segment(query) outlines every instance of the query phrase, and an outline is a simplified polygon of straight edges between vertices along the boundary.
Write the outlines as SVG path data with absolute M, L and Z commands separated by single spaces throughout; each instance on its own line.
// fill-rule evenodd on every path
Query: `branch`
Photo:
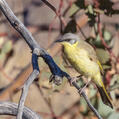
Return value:
M 97 20 L 98 26 L 98 30 L 100 37 L 101 40 L 103 45 L 104 45 L 105 48 L 109 53 L 111 57 L 111 61 L 112 59 L 112 57 L 116 59 L 117 62 L 118 59 L 117 58 L 112 51 L 111 49 L 110 51 L 110 48 L 106 43 L 103 37 L 103 35 L 101 27 L 100 18 L 100 14 L 98 12 L 98 22 Z
M 5 0 L 0 0 L 0 8 L 2 12 L 5 16 L 9 22 L 21 35 L 25 40 L 31 49 L 32 51 L 33 49 L 38 47 L 39 49 L 39 46 L 32 36 L 31 34 L 19 19 L 17 18 L 9 7 Z M 40 47 L 41 51 L 42 53 L 42 50 Z
M 83 97 L 87 103 L 89 107 L 95 114 L 98 118 L 98 119 L 102 119 L 102 118 L 95 108 L 93 106 L 87 96 L 83 90 L 82 90 L 80 95 L 83 96 Z M 72 83 L 75 88 L 79 91 L 80 91 L 81 88 L 79 86 L 74 80 Z M 68 80 L 70 83 L 72 80 L 72 79 L 68 74 L 64 72 L 64 75 Z M 80 93 L 81 92 L 79 92 L 79 93 Z
M 17 109 L 18 105 L 14 103 L 8 102 L 0 102 L 0 115 L 9 115 L 16 116 L 17 114 Z M 23 114 L 23 118 L 26 119 L 41 119 L 41 117 L 30 109 L 26 107 L 24 107 Z
M 35 79 L 36 79 L 39 74 L 38 59 L 37 55 L 37 51 L 34 50 L 33 54 L 32 55 L 32 59 L 33 71 L 29 77 L 26 81 L 23 86 L 22 92 L 19 103 L 18 108 L 18 110 L 17 119 L 22 119 L 22 117 L 24 106 L 25 101 L 28 91 L 29 87 L 32 83 L 34 80 Z
M 32 58 L 35 57 L 35 60 L 31 60 L 34 62 L 32 62 L 34 71 L 33 72 L 35 73 L 32 73 L 30 77 L 28 79 L 27 83 L 24 84 L 28 86 L 27 87 L 26 89 L 24 88 L 22 89 L 28 90 L 28 88 L 36 76 L 36 75 L 33 74 L 38 74 L 39 73 L 38 70 L 37 57 L 39 56 L 43 58 L 43 59 L 49 67 L 52 74 L 51 81 L 52 81 L 58 85 L 60 84 L 63 78 L 64 77 L 65 77 L 70 81 L 71 81 L 71 77 L 66 73 L 60 69 L 56 63 L 54 61 L 50 55 L 42 48 L 38 44 L 34 39 L 31 34 L 25 27 L 17 18 L 11 10 L 5 1 L 6 0 L 0 0 L 0 8 L 2 12 L 6 17 L 12 26 L 19 32 L 31 49 L 33 53 L 35 56 L 32 55 Z M 95 114 L 99 119 L 102 119 L 98 112 L 96 110 L 90 102 L 88 98 L 85 93 L 86 92 L 82 92 L 81 95 L 83 96 L 87 103 L 89 107 Z M 18 112 L 23 109 L 24 105 L 25 98 L 26 96 L 23 91 L 23 94 L 22 92 L 23 97 L 21 96 L 20 102 L 19 104 L 19 108 Z M 79 90 L 80 90 L 80 88 L 76 82 L 74 82 L 72 83 L 75 88 Z M 37 73 L 34 72 L 35 70 Z M 36 64 L 35 62 L 36 60 Z M 30 79 L 30 83 L 29 81 Z M 23 99 L 23 102 L 22 100 Z
M 66 26 L 65 19 L 64 21 L 63 17 L 60 12 L 61 12 L 61 8 L 63 3 L 62 2 L 64 1 L 60 0 L 60 4 L 58 12 L 57 10 L 53 5 L 46 0 L 41 0 L 44 4 L 45 2 L 45 6 L 46 5 L 51 9 L 53 10 L 51 11 L 54 11 L 56 15 L 54 19 L 58 16 L 60 22 L 61 32 L 62 34 L 63 30 L 63 26 L 62 25 Z

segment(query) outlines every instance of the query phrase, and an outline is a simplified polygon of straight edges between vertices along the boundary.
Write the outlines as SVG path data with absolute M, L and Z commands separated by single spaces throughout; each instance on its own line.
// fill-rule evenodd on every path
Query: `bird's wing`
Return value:
M 104 74 L 104 71 L 102 66 L 100 62 L 97 57 L 96 53 L 94 49 L 91 45 L 84 41 L 83 41 L 79 43 L 79 47 L 86 50 L 88 54 L 89 59 L 97 63 L 99 67 L 102 74 Z
M 97 60 L 97 63 L 99 66 L 101 72 L 104 76 L 104 71 L 102 66 L 99 60 Z

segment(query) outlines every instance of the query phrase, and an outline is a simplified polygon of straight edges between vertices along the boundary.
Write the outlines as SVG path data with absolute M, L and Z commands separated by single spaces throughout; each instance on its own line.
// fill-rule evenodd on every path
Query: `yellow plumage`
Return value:
M 105 88 L 103 83 L 101 73 L 99 72 L 103 72 L 103 69 L 100 63 L 97 58 L 95 51 L 92 46 L 88 44 L 88 43 L 84 41 L 79 39 L 78 36 L 75 35 L 70 33 L 68 33 L 64 35 L 59 42 L 61 42 L 64 47 L 64 53 L 66 57 L 71 64 L 76 70 L 78 72 L 88 78 L 91 78 L 94 83 L 96 84 L 101 95 L 102 99 L 104 103 L 112 108 L 112 106 L 110 98 Z

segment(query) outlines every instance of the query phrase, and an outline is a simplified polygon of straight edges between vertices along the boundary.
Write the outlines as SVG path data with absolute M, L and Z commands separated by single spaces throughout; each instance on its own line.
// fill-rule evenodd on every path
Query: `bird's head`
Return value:
M 79 42 L 79 37 L 76 35 L 71 33 L 67 33 L 62 36 L 60 36 L 56 42 L 60 42 L 61 44 L 65 46 L 66 45 L 73 45 L 77 43 L 78 40 Z

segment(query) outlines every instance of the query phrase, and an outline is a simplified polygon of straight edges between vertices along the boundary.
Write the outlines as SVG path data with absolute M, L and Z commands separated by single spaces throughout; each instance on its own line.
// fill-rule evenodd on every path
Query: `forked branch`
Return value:
M 24 107 L 24 103 L 28 90 L 28 88 L 32 82 L 37 76 L 39 74 L 39 70 L 38 66 L 39 68 L 37 61 L 38 56 L 42 57 L 43 59 L 49 67 L 52 74 L 52 81 L 53 81 L 58 84 L 61 79 L 62 81 L 63 77 L 66 77 L 70 82 L 71 78 L 66 72 L 62 71 L 54 61 L 52 57 L 42 48 L 40 46 L 34 39 L 31 34 L 23 24 L 23 23 L 18 20 L 18 18 L 17 18 L 9 7 L 5 0 L 0 0 L 0 9 L 2 12 L 6 17 L 11 25 L 19 32 L 26 42 L 31 49 L 33 53 L 32 58 L 34 57 L 35 58 L 32 63 L 33 65 L 33 72 L 29 77 L 25 84 L 23 85 L 25 86 L 27 86 L 23 88 L 24 91 L 22 93 L 21 99 L 20 99 L 17 117 L 17 119 L 22 119 L 22 114 Z M 90 102 L 84 91 L 80 94 L 83 96 L 89 107 L 95 114 L 99 119 L 102 119 L 98 112 L 97 111 Z M 79 90 L 80 90 L 80 88 L 76 82 L 74 82 L 72 83 L 75 88 Z

